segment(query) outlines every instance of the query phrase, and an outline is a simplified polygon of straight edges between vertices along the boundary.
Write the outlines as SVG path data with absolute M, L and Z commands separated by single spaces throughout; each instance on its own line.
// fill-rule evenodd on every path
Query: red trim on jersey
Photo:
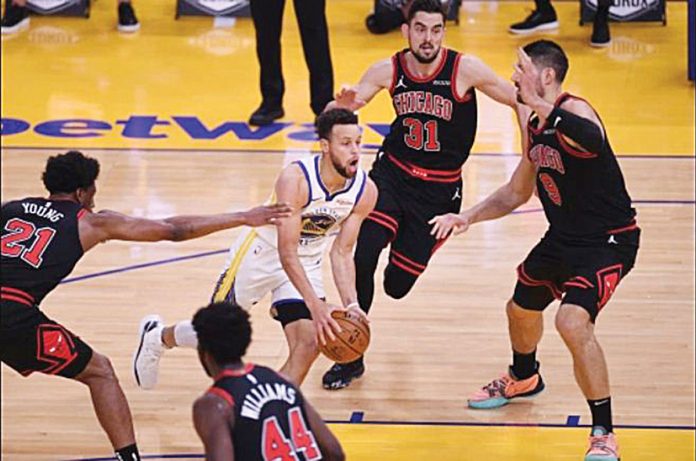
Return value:
M 434 170 L 422 168 L 399 160 L 389 153 L 386 153 L 387 159 L 411 176 L 420 179 L 424 181 L 442 183 L 453 183 L 459 181 L 461 178 L 461 168 L 456 170 Z
M 397 232 L 397 229 L 393 227 L 388 223 L 387 222 L 373 216 L 369 215 L 364 219 L 367 219 L 381 225 L 391 231 L 394 235 L 395 236 Z
M 392 96 L 393 95 L 395 87 L 397 83 L 398 71 L 398 65 L 396 60 L 397 60 L 398 53 L 394 55 L 393 55 L 391 59 L 392 67 L 392 76 L 391 83 L 389 88 L 389 92 Z
M 598 154 L 587 151 L 582 151 L 577 148 L 572 146 L 564 139 L 564 135 L 558 130 L 556 130 L 555 134 L 561 146 L 565 149 L 568 154 L 574 157 L 584 159 L 588 159 L 597 158 Z
M 17 289 L 9 287 L 3 287 L 0 287 L 0 292 L 7 294 L 23 297 L 25 300 L 33 304 L 35 301 L 34 297 L 27 293 L 22 290 Z
M 399 224 L 397 220 L 391 216 L 385 213 L 375 210 L 374 210 L 369 214 L 380 218 L 391 223 L 394 227 L 398 228 Z
M 456 87 L 456 80 L 459 66 L 459 62 L 462 55 L 459 53 L 457 53 L 454 63 L 452 75 L 450 80 L 451 84 L 451 89 L 454 99 L 458 102 L 462 103 L 467 102 L 472 98 L 473 91 L 470 87 L 467 91 L 464 95 L 460 97 L 457 92 Z
M 583 289 L 588 289 L 591 287 L 588 287 L 585 285 L 578 282 L 569 281 L 564 283 L 564 287 L 575 287 Z
M 431 74 L 425 77 L 418 77 L 411 73 L 408 67 L 404 52 L 399 53 L 399 58 L 403 69 L 408 78 L 413 81 L 417 83 L 426 83 L 434 79 L 442 70 L 447 60 L 448 52 L 449 50 L 445 48 L 441 48 L 441 52 L 442 56 L 441 61 L 438 65 L 435 71 Z
M 0 293 L 0 299 L 5 300 L 13 301 L 28 306 L 33 306 L 33 304 L 26 300 L 26 299 L 2 293 L 1 295 Z
M 557 288 L 553 282 L 546 280 L 537 280 L 532 278 L 525 272 L 523 264 L 520 264 L 517 269 L 518 275 L 518 280 L 525 285 L 534 287 L 543 286 L 549 289 L 554 297 L 554 298 L 558 299 L 562 299 L 562 292 Z
M 79 220 L 85 216 L 89 211 L 87 209 L 83 208 L 79 210 L 77 214 L 77 219 Z
M 251 372 L 254 367 L 254 363 L 247 363 L 242 370 L 235 370 L 225 369 L 216 375 L 213 380 L 216 381 L 225 377 L 238 377 L 243 376 Z
M 442 247 L 449 237 L 449 236 L 442 239 L 438 240 L 438 242 L 436 243 L 431 251 L 431 255 L 432 255 L 441 247 Z
M 606 267 L 596 272 L 598 288 L 598 304 L 597 302 L 598 311 L 601 311 L 602 309 L 610 299 L 621 280 L 623 275 L 623 265 L 621 263 Z
M 221 388 L 217 387 L 212 387 L 207 390 L 207 394 L 212 394 L 217 396 L 221 398 L 227 402 L 230 406 L 234 406 L 235 404 L 234 398 L 225 390 Z
M 397 250 L 392 249 L 391 252 L 393 255 L 400 259 L 405 263 L 412 265 L 415 269 L 419 269 L 423 272 L 426 268 L 426 265 L 425 265 L 418 263 L 407 257 L 401 253 L 396 251 Z
M 421 275 L 422 272 L 419 272 L 412 269 L 401 263 L 397 260 L 393 258 L 390 261 L 391 263 L 405 271 L 417 277 Z
M 638 229 L 638 226 L 635 220 L 634 220 L 628 225 L 620 228 L 614 229 L 607 231 L 607 234 L 610 235 L 617 234 L 633 230 Z
M 594 286 L 587 278 L 580 276 L 576 276 L 571 279 L 572 280 L 577 281 L 584 284 L 590 288 L 593 288 Z

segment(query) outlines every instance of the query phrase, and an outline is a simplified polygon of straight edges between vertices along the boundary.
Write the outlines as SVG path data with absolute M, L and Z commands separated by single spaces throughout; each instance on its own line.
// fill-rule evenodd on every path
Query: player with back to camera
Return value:
M 213 461 L 308 460 L 342 461 L 345 457 L 338 441 L 316 411 L 295 385 L 271 369 L 250 363 L 244 363 L 242 359 L 251 340 L 252 332 L 248 313 L 241 307 L 225 303 L 213 303 L 197 312 L 193 317 L 192 324 L 197 334 L 199 359 L 207 375 L 213 378 L 213 385 L 193 405 L 194 426 L 205 447 L 206 460 Z

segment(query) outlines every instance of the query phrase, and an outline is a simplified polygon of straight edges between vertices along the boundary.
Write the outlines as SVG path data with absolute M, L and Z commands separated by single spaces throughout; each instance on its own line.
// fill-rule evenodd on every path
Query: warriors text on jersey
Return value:
M 390 91 L 396 116 L 384 141 L 382 149 L 398 167 L 401 162 L 405 162 L 404 168 L 413 165 L 423 169 L 458 171 L 467 159 L 474 141 L 477 123 L 477 108 L 475 91 L 471 89 L 462 95 L 458 95 L 456 89 L 457 70 L 461 55 L 451 50 L 442 48 L 439 66 L 430 77 L 420 78 L 412 74 L 408 69 L 405 56 L 408 50 L 403 50 L 392 57 L 393 75 Z
M 628 230 L 635 227 L 635 211 L 631 206 L 631 200 L 626 189 L 624 179 L 615 156 L 607 138 L 600 152 L 588 152 L 572 146 L 556 128 L 547 124 L 539 127 L 539 117 L 532 113 L 528 123 L 528 134 L 529 138 L 527 154 L 537 168 L 537 186 L 546 216 L 550 224 L 550 231 L 560 237 L 589 239 L 622 230 Z M 556 108 L 564 101 L 574 97 L 564 92 L 555 103 Z
M 87 211 L 76 202 L 65 200 L 49 200 L 41 198 L 28 198 L 21 200 L 9 202 L 2 209 L 2 268 L 0 282 L 3 288 L 3 295 L 12 295 L 8 290 L 16 289 L 32 297 L 31 302 L 37 304 L 69 274 L 83 254 L 78 231 L 78 219 Z
M 301 461 L 318 461 L 322 459 L 322 454 L 309 425 L 302 395 L 296 387 L 269 368 L 247 364 L 243 370 L 225 370 L 215 377 L 213 386 L 207 391 L 224 399 L 233 407 L 234 415 L 233 441 L 235 460 L 242 461 L 260 461 L 282 459 L 291 459 Z

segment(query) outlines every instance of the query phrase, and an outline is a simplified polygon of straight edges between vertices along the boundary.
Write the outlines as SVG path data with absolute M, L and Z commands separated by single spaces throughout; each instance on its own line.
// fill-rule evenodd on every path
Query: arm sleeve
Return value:
M 593 122 L 587 119 L 557 107 L 550 112 L 549 117 L 549 125 L 554 127 L 564 135 L 571 139 L 589 152 L 600 154 L 605 142 L 604 135 L 602 129 Z

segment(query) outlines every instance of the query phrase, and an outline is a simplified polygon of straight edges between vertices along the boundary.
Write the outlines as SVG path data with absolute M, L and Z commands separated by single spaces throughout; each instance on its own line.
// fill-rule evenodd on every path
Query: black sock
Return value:
M 613 427 L 611 405 L 611 397 L 595 400 L 587 400 L 589 406 L 592 414 L 592 426 L 601 426 L 609 433 L 613 432 Z
M 536 10 L 542 12 L 546 12 L 553 11 L 550 0 L 535 0 L 536 8 Z
M 536 350 L 528 354 L 522 354 L 513 350 L 513 361 L 512 370 L 514 377 L 520 380 L 526 379 L 533 376 L 537 369 L 536 362 Z
M 128 446 L 115 450 L 115 454 L 119 461 L 142 461 L 136 444 L 135 443 Z

